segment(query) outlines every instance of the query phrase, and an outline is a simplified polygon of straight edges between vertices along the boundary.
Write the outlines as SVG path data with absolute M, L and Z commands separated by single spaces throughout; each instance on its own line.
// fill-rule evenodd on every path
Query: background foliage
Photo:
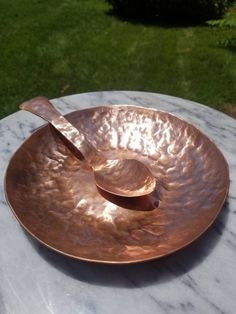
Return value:
M 140 17 L 153 18 L 157 17 L 160 18 L 165 18 L 177 20 L 200 21 L 221 16 L 232 2 L 232 0 L 107 0 L 112 6 L 114 11 L 119 14 L 122 15 L 136 18 Z
M 155 92 L 178 96 L 203 103 L 231 114 L 235 113 L 236 95 L 235 83 L 236 79 L 236 52 L 218 44 L 226 38 L 235 37 L 235 29 L 227 27 L 214 27 L 206 25 L 189 25 L 181 26 L 176 24 L 131 22 L 127 19 L 121 19 L 110 13 L 110 5 L 104 0 L 65 0 L 61 1 L 53 0 L 44 1 L 40 0 L 0 0 L 0 118 L 17 110 L 20 103 L 25 100 L 40 95 L 44 95 L 50 98 L 54 98 L 76 93 L 103 90 L 138 90 Z M 231 12 L 235 17 L 235 10 Z

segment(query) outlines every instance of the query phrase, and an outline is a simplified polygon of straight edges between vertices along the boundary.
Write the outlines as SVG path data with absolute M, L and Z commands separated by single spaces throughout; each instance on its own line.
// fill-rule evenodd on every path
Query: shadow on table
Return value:
M 160 284 L 178 277 L 196 267 L 200 265 L 216 246 L 224 231 L 227 219 L 229 206 L 227 201 L 220 214 L 210 229 L 196 241 L 184 249 L 169 256 L 156 260 L 143 263 L 127 265 L 112 265 L 96 264 L 75 260 L 55 252 L 49 249 L 33 239 L 27 234 L 27 237 L 40 256 L 57 269 L 67 275 L 78 280 L 92 284 L 98 285 L 131 288 L 137 288 L 158 283 Z
M 6 308 L 3 296 L 2 296 L 0 292 L 0 313 L 2 314 L 6 314 L 7 312 L 7 308 Z

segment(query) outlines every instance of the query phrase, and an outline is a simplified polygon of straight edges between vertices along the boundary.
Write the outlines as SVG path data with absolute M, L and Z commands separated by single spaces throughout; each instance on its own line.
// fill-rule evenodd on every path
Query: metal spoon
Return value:
M 134 159 L 106 159 L 88 140 L 83 132 L 76 128 L 64 117 L 60 114 L 47 98 L 43 97 L 37 97 L 25 102 L 20 105 L 21 109 L 26 110 L 39 116 L 50 123 L 62 136 L 66 141 L 69 147 L 76 156 L 80 159 L 85 159 L 93 169 L 96 185 L 102 189 L 110 193 L 121 196 L 130 197 L 134 197 L 149 194 L 156 188 L 156 179 L 144 164 Z

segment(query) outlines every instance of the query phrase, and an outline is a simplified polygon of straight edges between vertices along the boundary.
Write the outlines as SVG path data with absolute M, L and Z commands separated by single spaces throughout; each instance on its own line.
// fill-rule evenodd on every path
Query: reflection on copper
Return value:
M 161 257 L 182 248 L 200 236 L 212 223 L 218 214 L 227 196 L 229 185 L 228 166 L 223 156 L 213 142 L 193 126 L 167 113 L 135 106 L 105 106 L 78 111 L 67 115 L 67 119 L 76 127 L 79 126 L 91 143 L 109 159 L 110 156 L 129 158 L 135 158 L 147 165 L 162 184 L 157 184 L 152 196 L 127 200 L 98 191 L 92 170 L 83 160 L 79 160 L 61 140 L 53 129 L 48 124 L 31 135 L 16 152 L 10 162 L 6 173 L 5 184 L 6 196 L 14 214 L 25 229 L 42 243 L 59 252 L 78 259 L 103 263 L 132 263 Z

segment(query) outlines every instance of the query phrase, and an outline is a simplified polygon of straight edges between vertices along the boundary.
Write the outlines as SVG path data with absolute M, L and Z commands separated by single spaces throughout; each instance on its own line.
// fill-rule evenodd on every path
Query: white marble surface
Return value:
M 47 313 L 62 314 L 114 314 L 127 313 L 131 314 L 160 313 L 206 313 L 210 314 L 222 313 L 233 314 L 236 310 L 236 129 L 236 120 L 216 111 L 199 104 L 181 99 L 157 94 L 138 92 L 99 92 L 68 96 L 53 101 L 63 113 L 92 106 L 108 104 L 137 104 L 143 106 L 153 107 L 170 112 L 192 123 L 198 127 L 214 141 L 222 151 L 230 166 L 231 185 L 228 199 L 220 215 L 214 224 L 201 238 L 185 249 L 171 256 L 158 260 L 142 264 L 123 266 L 95 265 L 70 259 L 53 252 L 34 241 L 21 228 L 6 204 L 3 189 L 4 172 L 11 156 L 24 139 L 36 128 L 45 122 L 27 112 L 18 112 L 0 121 L 0 177 L 0 251 L 0 314 L 42 314 Z

